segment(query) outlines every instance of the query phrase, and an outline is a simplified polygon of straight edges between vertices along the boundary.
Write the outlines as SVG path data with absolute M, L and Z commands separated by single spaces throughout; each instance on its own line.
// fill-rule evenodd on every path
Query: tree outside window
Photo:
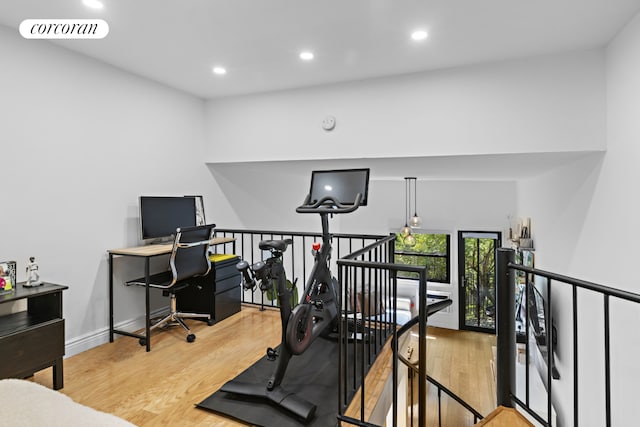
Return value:
M 396 234 L 394 258 L 395 263 L 412 265 L 427 266 L 427 279 L 432 282 L 450 283 L 450 234 L 428 233 L 411 233 L 415 240 L 415 245 L 411 246 L 405 243 L 405 239 L 401 233 Z M 409 272 L 398 272 L 398 277 L 414 279 L 418 279 L 418 274 Z

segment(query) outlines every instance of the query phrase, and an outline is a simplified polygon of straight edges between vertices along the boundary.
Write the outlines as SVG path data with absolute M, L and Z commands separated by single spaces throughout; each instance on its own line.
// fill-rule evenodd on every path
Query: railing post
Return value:
M 418 426 L 426 426 L 427 410 L 427 342 L 427 276 L 425 267 L 419 274 L 419 329 L 418 362 L 418 373 L 419 377 L 418 392 L 419 405 L 418 410 Z
M 515 349 L 516 345 L 515 332 L 515 271 L 507 266 L 515 261 L 515 253 L 514 249 L 500 248 L 497 251 L 496 286 L 497 297 L 496 306 L 497 325 L 496 380 L 496 401 L 498 406 L 513 407 L 511 394 L 515 389 Z

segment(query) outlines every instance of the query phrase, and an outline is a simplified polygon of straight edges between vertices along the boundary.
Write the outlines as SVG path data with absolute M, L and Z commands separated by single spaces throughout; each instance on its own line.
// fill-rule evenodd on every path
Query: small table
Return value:
M 150 326 L 151 328 L 150 313 L 149 279 L 150 273 L 149 269 L 150 263 L 150 259 L 154 257 L 171 253 L 173 245 L 172 242 L 167 244 L 154 244 L 125 248 L 108 250 L 109 258 L 109 314 L 110 324 L 109 341 L 114 342 L 114 334 L 118 334 L 137 338 L 145 341 L 147 353 L 151 349 L 150 342 Z M 145 261 L 145 335 L 137 334 L 122 330 L 118 330 L 114 328 L 114 320 L 113 309 L 114 305 L 113 298 L 113 259 L 114 255 L 121 256 L 143 257 Z M 211 240 L 211 246 L 234 242 L 236 238 L 226 237 L 216 237 Z
M 12 292 L 0 295 L 0 304 L 11 303 L 25 299 L 27 300 L 27 310 L 0 316 L 0 378 L 26 378 L 38 371 L 53 366 L 53 388 L 57 390 L 63 388 L 63 357 L 65 353 L 64 322 L 62 306 L 62 293 L 68 286 L 47 283 L 34 287 L 25 287 L 19 282 Z

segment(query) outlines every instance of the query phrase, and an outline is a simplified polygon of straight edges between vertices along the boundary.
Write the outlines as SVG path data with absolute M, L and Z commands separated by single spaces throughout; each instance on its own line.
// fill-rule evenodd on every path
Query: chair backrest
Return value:
M 172 284 L 190 277 L 207 275 L 211 267 L 208 250 L 214 232 L 215 224 L 178 228 L 170 257 L 170 266 L 173 276 Z

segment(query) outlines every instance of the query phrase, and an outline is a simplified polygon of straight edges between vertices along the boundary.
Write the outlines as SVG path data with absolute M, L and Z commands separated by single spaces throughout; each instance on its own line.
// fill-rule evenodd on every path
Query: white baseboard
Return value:
M 65 358 L 75 355 L 90 349 L 109 342 L 109 328 L 106 327 L 84 335 L 70 339 L 65 342 Z M 134 331 L 145 328 L 145 318 L 143 314 L 141 317 L 117 323 L 114 327 L 119 330 Z M 151 312 L 151 318 L 162 316 L 168 312 L 166 308 L 161 308 Z M 116 334 L 114 339 L 122 338 L 123 336 Z

